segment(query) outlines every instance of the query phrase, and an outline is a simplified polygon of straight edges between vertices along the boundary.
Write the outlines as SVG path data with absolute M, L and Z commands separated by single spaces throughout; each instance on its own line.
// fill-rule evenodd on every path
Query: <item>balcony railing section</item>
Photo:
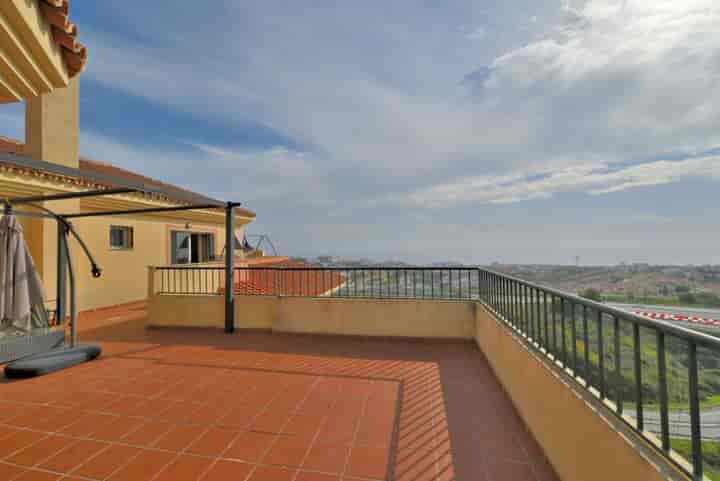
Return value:
M 481 270 L 481 298 L 489 309 L 522 337 L 531 348 L 545 356 L 606 405 L 633 429 L 692 476 L 693 480 L 720 479 L 720 458 L 718 447 L 720 440 L 720 338 L 681 327 L 670 323 L 649 319 L 587 299 L 489 270 Z M 686 458 L 689 464 L 676 455 Z
M 243 295 L 392 299 L 479 299 L 480 289 L 480 270 L 473 268 L 446 267 L 442 268 L 428 267 L 363 267 L 341 268 L 307 267 L 236 267 L 234 271 L 235 293 Z M 224 266 L 171 266 L 155 268 L 155 293 L 160 294 L 188 294 L 221 295 L 224 291 Z

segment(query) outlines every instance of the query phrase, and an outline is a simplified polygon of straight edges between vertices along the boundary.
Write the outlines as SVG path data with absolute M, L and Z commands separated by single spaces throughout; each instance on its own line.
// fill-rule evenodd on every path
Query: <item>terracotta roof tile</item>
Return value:
M 310 270 L 303 269 L 311 266 L 301 262 L 281 261 L 273 263 L 271 267 L 276 268 L 281 267 L 288 270 L 280 269 L 269 270 L 261 269 L 243 269 L 240 265 L 237 270 L 238 275 L 234 285 L 235 294 L 256 295 L 314 296 L 325 296 L 344 286 L 347 280 L 346 276 L 336 271 Z M 224 288 L 218 288 L 218 293 L 224 293 Z
M 40 9 L 48 22 L 51 26 L 54 40 L 59 45 L 68 70 L 69 76 L 73 77 L 82 71 L 86 65 L 88 56 L 86 47 L 77 40 L 78 32 L 77 25 L 71 22 L 69 18 L 69 0 L 38 0 Z
M 80 157 L 79 162 L 79 170 L 84 171 L 115 176 L 126 180 L 165 188 L 186 194 L 199 195 L 195 192 L 142 175 L 119 167 L 109 163 L 101 162 L 84 157 Z M 25 145 L 20 141 L 6 137 L 0 136 L 0 152 L 22 155 L 25 153 Z M 235 210 L 239 216 L 254 218 L 255 213 L 246 209 L 238 208 Z

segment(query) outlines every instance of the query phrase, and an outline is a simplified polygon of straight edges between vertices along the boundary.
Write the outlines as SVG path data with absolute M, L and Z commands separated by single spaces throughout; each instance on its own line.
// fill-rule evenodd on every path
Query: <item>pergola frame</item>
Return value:
M 42 202 L 121 194 L 138 193 L 163 196 L 173 201 L 177 201 L 185 205 L 174 206 L 62 214 L 26 212 L 13 210 L 15 214 L 23 216 L 53 218 L 58 221 L 57 290 L 57 319 L 64 319 L 67 311 L 67 276 L 69 259 L 67 247 L 67 237 L 71 226 L 69 219 L 88 217 L 169 212 L 175 211 L 220 209 L 224 210 L 226 235 L 225 264 L 225 333 L 234 333 L 234 287 L 233 283 L 234 265 L 234 248 L 235 208 L 241 206 L 238 202 L 222 201 L 201 195 L 162 186 L 130 181 L 113 175 L 85 171 L 75 168 L 8 153 L 0 153 L 0 163 L 20 168 L 30 169 L 60 176 L 79 179 L 106 186 L 108 188 L 65 193 L 12 198 L 3 200 L 6 206 L 23 205 L 31 205 L 35 202 Z

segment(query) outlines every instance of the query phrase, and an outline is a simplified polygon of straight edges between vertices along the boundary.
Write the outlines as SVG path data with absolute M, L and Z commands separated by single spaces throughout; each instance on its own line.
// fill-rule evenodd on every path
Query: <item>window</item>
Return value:
M 208 233 L 184 231 L 171 231 L 171 264 L 178 264 L 197 263 L 215 260 L 215 238 L 214 234 Z
M 126 226 L 110 226 L 110 245 L 111 249 L 133 249 L 133 228 Z

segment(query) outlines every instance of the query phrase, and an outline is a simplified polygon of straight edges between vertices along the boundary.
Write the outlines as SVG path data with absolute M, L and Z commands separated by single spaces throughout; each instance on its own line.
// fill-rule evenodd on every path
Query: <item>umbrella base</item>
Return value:
M 54 330 L 44 329 L 37 329 L 30 332 L 18 336 L 19 332 L 8 332 L 8 329 L 0 329 L 0 364 L 7 363 L 36 354 L 47 353 L 64 345 L 65 337 L 64 330 L 58 329 Z
M 97 358 L 101 353 L 101 348 L 96 345 L 83 345 L 73 348 L 62 348 L 26 357 L 10 363 L 5 368 L 5 376 L 8 378 L 27 378 L 39 376 L 74 366 Z

